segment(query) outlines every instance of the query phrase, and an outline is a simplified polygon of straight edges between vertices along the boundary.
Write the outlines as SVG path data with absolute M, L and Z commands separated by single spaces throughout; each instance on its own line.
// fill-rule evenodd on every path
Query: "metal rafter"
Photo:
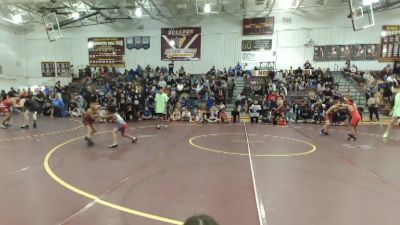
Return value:
M 305 0 L 297 0 L 297 3 L 296 10 L 299 9 L 304 1 Z

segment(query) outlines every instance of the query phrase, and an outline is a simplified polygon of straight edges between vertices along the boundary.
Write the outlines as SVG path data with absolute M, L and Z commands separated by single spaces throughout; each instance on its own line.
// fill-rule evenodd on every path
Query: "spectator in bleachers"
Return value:
M 367 104 L 369 112 L 369 115 L 370 121 L 373 121 L 373 116 L 374 114 L 376 118 L 378 122 L 379 120 L 379 118 L 378 107 L 380 103 L 379 97 L 379 93 L 377 93 L 368 98 Z

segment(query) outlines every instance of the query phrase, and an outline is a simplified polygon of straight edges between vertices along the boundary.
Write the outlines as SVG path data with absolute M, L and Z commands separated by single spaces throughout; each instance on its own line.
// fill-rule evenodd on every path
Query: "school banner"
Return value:
M 200 60 L 201 56 L 201 27 L 183 27 L 179 28 L 161 28 L 161 60 L 166 61 L 196 61 Z
M 122 37 L 113 37 L 109 38 L 88 38 L 89 48 L 89 62 L 91 67 L 104 67 L 102 66 L 111 67 L 125 67 L 125 39 Z

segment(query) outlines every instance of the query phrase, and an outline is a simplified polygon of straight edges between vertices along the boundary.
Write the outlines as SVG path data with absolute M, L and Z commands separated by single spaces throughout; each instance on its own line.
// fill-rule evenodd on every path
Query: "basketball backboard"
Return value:
M 59 23 L 57 17 L 55 13 L 51 13 L 53 14 L 50 14 L 43 16 L 43 19 L 45 27 L 46 32 L 48 36 L 49 41 L 51 42 L 56 41 L 56 40 L 61 38 L 62 36 L 61 29 L 60 31 Z
M 349 0 L 350 12 L 350 18 L 352 19 L 353 29 L 355 31 L 363 30 L 364 29 L 375 25 L 374 15 L 373 11 L 372 2 L 368 0 Z

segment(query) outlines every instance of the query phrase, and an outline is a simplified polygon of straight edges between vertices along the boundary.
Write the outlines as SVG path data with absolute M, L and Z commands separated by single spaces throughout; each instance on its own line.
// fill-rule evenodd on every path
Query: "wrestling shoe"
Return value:
M 107 146 L 110 148 L 115 148 L 119 145 L 115 143 L 114 144 Z

